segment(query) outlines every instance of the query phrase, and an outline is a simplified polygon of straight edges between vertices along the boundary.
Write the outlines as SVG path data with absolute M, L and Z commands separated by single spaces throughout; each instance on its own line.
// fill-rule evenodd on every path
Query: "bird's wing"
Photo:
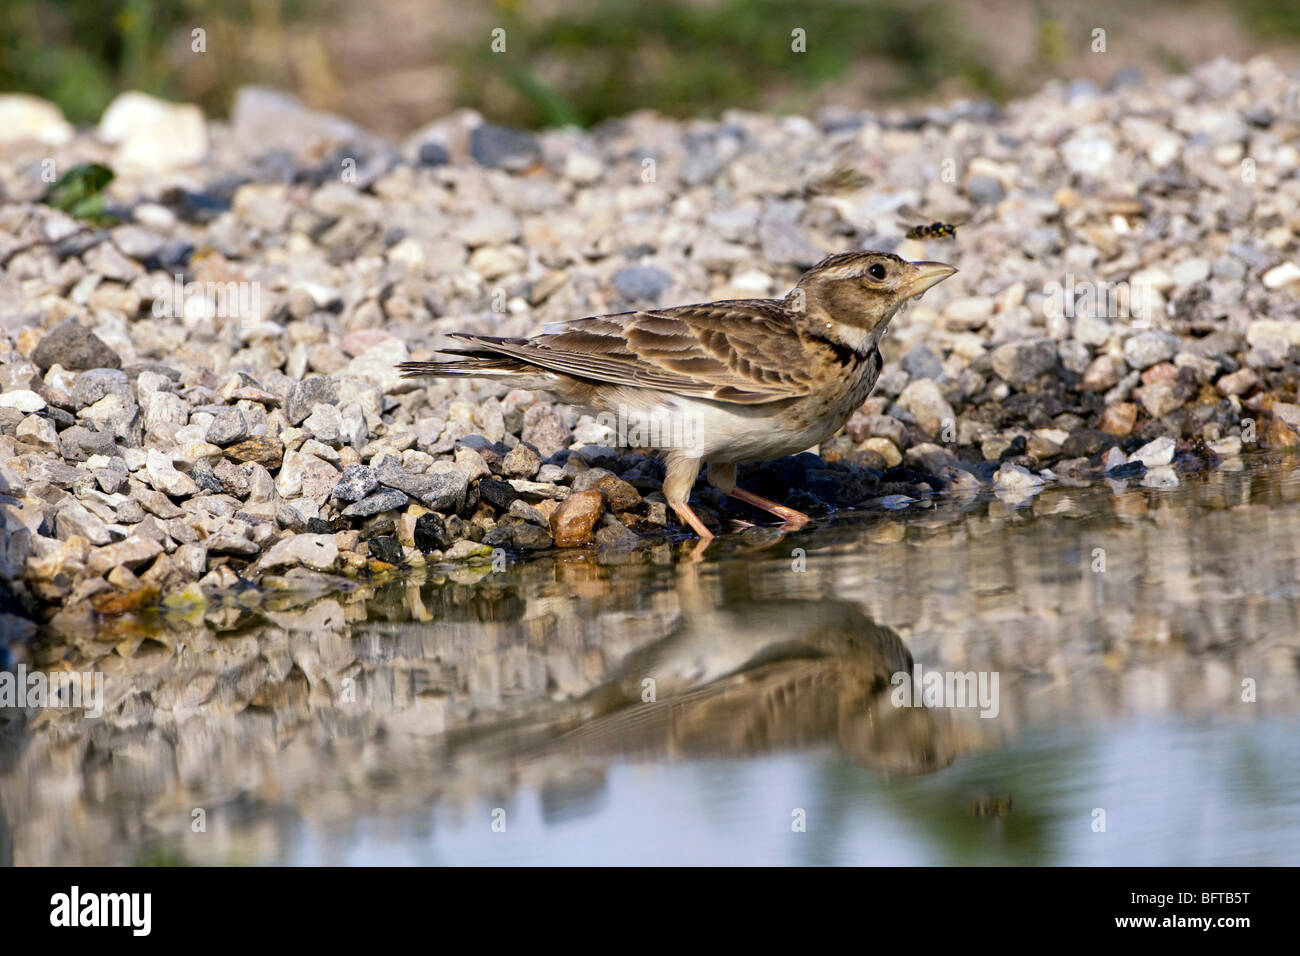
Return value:
M 554 324 L 530 339 L 505 339 L 456 333 L 452 337 L 472 343 L 477 349 L 508 356 L 529 365 L 594 381 L 663 390 L 687 396 L 752 404 L 805 395 L 815 388 L 807 340 L 799 335 L 790 316 L 778 300 L 737 300 L 585 318 Z

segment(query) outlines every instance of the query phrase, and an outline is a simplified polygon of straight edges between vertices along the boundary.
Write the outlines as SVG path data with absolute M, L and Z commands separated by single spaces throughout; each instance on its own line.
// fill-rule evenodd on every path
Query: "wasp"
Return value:
M 912 224 L 919 220 L 928 219 L 911 207 L 901 207 L 900 212 L 900 221 L 909 225 L 908 230 L 905 235 L 909 239 L 927 240 L 936 239 L 955 239 L 957 228 L 965 224 L 966 220 L 959 220 L 955 222 L 947 222 L 934 220 L 928 223 Z

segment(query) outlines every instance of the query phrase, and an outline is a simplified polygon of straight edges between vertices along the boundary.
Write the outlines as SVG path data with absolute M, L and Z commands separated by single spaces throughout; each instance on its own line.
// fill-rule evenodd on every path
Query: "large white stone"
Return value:
M 144 173 L 160 173 L 189 166 L 201 161 L 208 153 L 208 140 L 205 120 L 202 111 L 196 105 L 171 103 L 136 91 L 128 91 L 115 98 L 102 117 L 98 129 L 99 139 L 118 146 L 113 159 L 114 168 Z

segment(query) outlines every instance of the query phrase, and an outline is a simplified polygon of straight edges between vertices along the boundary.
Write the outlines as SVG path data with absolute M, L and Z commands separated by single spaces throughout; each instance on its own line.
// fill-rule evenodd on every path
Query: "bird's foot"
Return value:
M 773 514 L 783 519 L 782 530 L 792 531 L 800 529 L 812 521 L 811 517 L 803 513 L 779 504 L 763 497 L 736 487 L 729 494 L 741 501 Z

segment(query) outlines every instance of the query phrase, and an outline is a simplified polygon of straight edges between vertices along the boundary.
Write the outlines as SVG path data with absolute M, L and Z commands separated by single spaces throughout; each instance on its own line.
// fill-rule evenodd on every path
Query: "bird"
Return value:
M 855 251 L 832 254 L 808 270 L 784 298 L 728 300 L 581 318 L 549 324 L 529 338 L 450 333 L 464 347 L 439 349 L 449 360 L 404 362 L 397 366 L 404 377 L 482 377 L 545 392 L 564 403 L 589 408 L 632 425 L 639 440 L 625 444 L 654 449 L 665 461 L 664 496 L 677 517 L 707 543 L 714 535 L 689 505 L 689 495 L 704 465 L 709 483 L 721 492 L 782 519 L 782 529 L 795 530 L 812 521 L 808 515 L 745 490 L 736 485 L 736 464 L 774 459 L 806 450 L 831 437 L 866 400 L 884 365 L 878 341 L 902 306 L 958 271 L 944 262 L 909 261 L 886 251 Z

